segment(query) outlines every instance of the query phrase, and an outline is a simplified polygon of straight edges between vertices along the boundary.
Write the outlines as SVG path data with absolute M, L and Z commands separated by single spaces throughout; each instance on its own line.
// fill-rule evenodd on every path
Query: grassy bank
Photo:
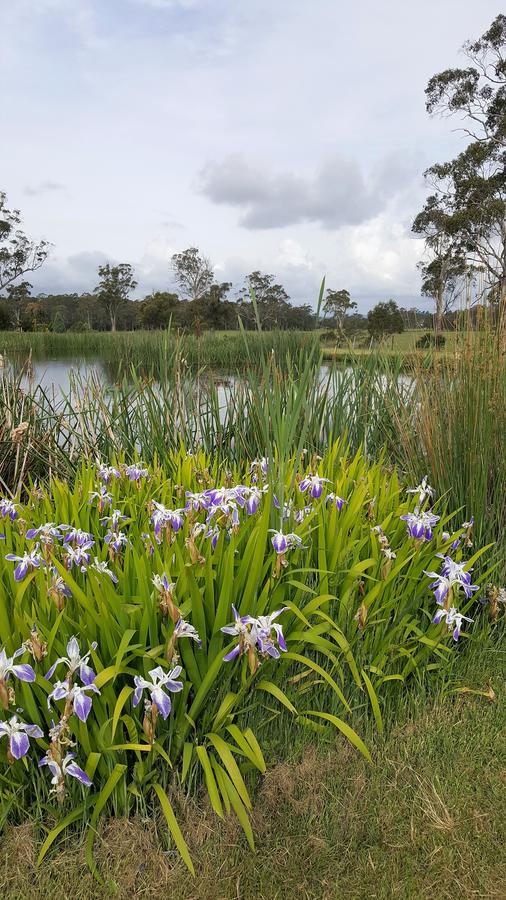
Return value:
M 375 763 L 372 769 L 349 751 L 342 740 L 290 746 L 273 742 L 271 763 L 280 760 L 258 786 L 253 817 L 258 847 L 253 855 L 234 826 L 218 826 L 202 802 L 187 806 L 186 814 L 197 875 L 193 880 L 179 860 L 159 846 L 165 829 L 162 821 L 114 820 L 101 824 L 97 844 L 97 861 L 107 884 L 99 886 L 87 870 L 82 837 L 73 835 L 37 869 L 36 858 L 40 842 L 35 824 L 7 828 L 0 850 L 0 886 L 4 899 L 41 900 L 53 896 L 58 883 L 61 895 L 79 900 L 172 896 L 176 900 L 241 897 L 245 900 L 300 897 L 309 900 L 412 898 L 418 900 L 451 900 L 474 897 L 503 898 L 506 876 L 504 787 L 506 742 L 504 655 L 498 646 L 492 645 L 469 657 L 446 687 L 446 693 L 398 708 L 384 741 L 370 735 Z M 490 683 L 497 699 L 493 702 L 477 694 L 450 693 L 454 687 L 487 691 Z
M 104 332 L 67 333 L 23 332 L 0 332 L 0 354 L 6 361 L 10 359 L 20 366 L 30 355 L 34 360 L 59 359 L 72 360 L 87 359 L 99 359 L 108 365 L 112 377 L 117 378 L 133 367 L 138 373 L 165 378 L 174 370 L 182 367 L 194 372 L 204 368 L 233 372 L 241 370 L 273 350 L 279 363 L 284 365 L 289 355 L 294 360 L 302 349 L 307 350 L 315 340 L 315 333 L 290 331 L 248 332 L 246 345 L 242 332 L 204 332 L 201 336 L 178 334 L 173 331 L 143 331 L 110 333 Z
M 346 346 L 338 346 L 331 340 L 320 338 L 321 332 L 271 331 L 261 333 L 248 331 L 246 343 L 240 331 L 206 331 L 199 337 L 159 331 L 62 333 L 40 332 L 0 332 L 0 356 L 20 366 L 29 357 L 35 360 L 62 359 L 71 361 L 99 359 L 108 365 L 111 377 L 118 378 L 132 367 L 147 374 L 162 376 L 185 360 L 186 366 L 193 372 L 206 367 L 234 373 L 256 363 L 260 357 L 273 350 L 280 365 L 284 365 L 289 355 L 294 360 L 301 349 L 307 351 L 313 342 L 321 343 L 323 361 L 351 366 L 368 356 L 380 353 L 387 358 L 401 360 L 404 369 L 427 357 L 427 350 L 417 349 L 416 343 L 424 331 L 414 330 L 391 336 L 375 346 L 359 346 L 364 343 L 363 337 L 358 343 L 352 336 Z M 444 332 L 445 347 L 437 356 L 448 357 L 462 341 L 462 332 Z

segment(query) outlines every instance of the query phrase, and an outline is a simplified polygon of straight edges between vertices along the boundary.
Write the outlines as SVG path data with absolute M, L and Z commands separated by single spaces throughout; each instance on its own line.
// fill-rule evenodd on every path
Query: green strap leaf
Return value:
M 227 725 L 227 730 L 236 742 L 238 746 L 249 760 L 264 774 L 266 770 L 266 764 L 260 749 L 257 743 L 258 751 L 252 747 L 245 735 L 235 724 Z
M 183 749 L 182 760 L 182 766 L 181 779 L 183 783 L 185 781 L 190 767 L 193 756 L 194 745 L 189 742 L 185 742 Z
M 126 685 L 121 691 L 116 702 L 112 722 L 111 741 L 113 741 L 120 716 L 126 702 L 134 689 Z
M 343 693 L 335 681 L 326 670 L 313 660 L 296 653 L 290 652 L 284 654 L 284 659 L 292 659 L 301 663 L 307 666 L 315 671 L 328 682 L 343 704 L 348 712 L 351 713 L 351 708 L 346 699 Z
M 269 693 L 273 696 L 289 710 L 292 714 L 297 715 L 297 711 L 295 707 L 280 688 L 276 685 L 269 681 L 264 680 L 256 684 L 256 689 L 265 691 Z
M 181 856 L 187 867 L 194 877 L 195 871 L 188 848 L 176 819 L 175 815 L 169 800 L 162 787 L 158 784 L 154 784 L 153 787 L 158 797 L 171 834 Z
M 315 716 L 329 722 L 341 731 L 369 762 L 373 762 L 370 753 L 363 741 L 353 729 L 346 723 L 334 715 L 328 713 L 311 710 L 306 710 L 300 715 L 311 716 Z
M 69 814 L 50 831 L 43 843 L 37 860 L 37 866 L 40 865 L 47 852 L 57 837 L 66 827 L 74 822 L 81 816 L 87 805 L 85 802 Z M 96 802 L 92 800 L 91 803 Z
M 232 752 L 231 746 L 222 738 L 214 733 L 209 733 L 206 736 L 212 744 L 220 757 L 241 800 L 248 809 L 252 808 L 250 797 L 236 761 Z
M 383 732 L 383 724 L 381 712 L 377 695 L 371 682 L 364 669 L 363 668 L 361 673 L 364 680 L 371 704 L 378 731 L 381 735 Z
M 223 809 L 218 789 L 207 750 L 204 746 L 200 745 L 195 749 L 203 769 L 207 788 L 212 807 L 219 817 L 223 819 Z
M 242 827 L 250 847 L 253 851 L 255 849 L 253 833 L 250 821 L 246 810 L 227 772 L 216 762 L 216 766 L 221 772 L 221 781 L 229 799 L 230 804 L 234 811 Z

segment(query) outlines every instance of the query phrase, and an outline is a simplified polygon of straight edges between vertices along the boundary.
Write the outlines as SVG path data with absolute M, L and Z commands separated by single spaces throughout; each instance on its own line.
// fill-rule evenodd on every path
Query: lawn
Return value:
M 430 329 L 414 329 L 387 337 L 379 344 L 373 345 L 376 351 L 381 350 L 381 353 L 392 356 L 406 354 L 409 358 L 416 359 L 427 355 L 427 349 L 416 349 L 416 343 L 424 334 L 429 333 Z M 322 344 L 324 359 L 349 360 L 370 354 L 369 339 L 368 335 L 364 332 L 354 338 L 350 337 L 348 345 L 338 347 L 325 340 Z M 458 342 L 463 340 L 463 332 L 451 331 L 445 331 L 441 333 L 445 340 L 444 348 L 439 355 L 446 355 L 455 350 Z M 466 340 L 472 340 L 472 333 L 467 333 Z

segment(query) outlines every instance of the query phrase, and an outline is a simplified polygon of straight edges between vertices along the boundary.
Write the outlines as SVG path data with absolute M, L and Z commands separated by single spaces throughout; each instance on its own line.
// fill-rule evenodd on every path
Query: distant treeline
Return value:
M 198 300 L 185 300 L 170 292 L 155 291 L 141 300 L 129 300 L 122 304 L 117 313 L 117 329 L 123 331 L 164 329 L 170 326 L 195 335 L 208 330 L 235 330 L 239 328 L 239 316 L 245 329 L 253 329 L 257 326 L 253 304 L 243 298 L 236 301 L 206 296 Z M 110 317 L 97 295 L 89 293 L 64 293 L 60 294 L 39 294 L 35 296 L 0 297 L 0 330 L 47 331 L 58 332 L 111 331 Z M 317 326 L 315 310 L 309 305 L 294 306 L 288 299 L 258 302 L 257 309 L 263 330 L 277 329 L 309 331 Z M 405 329 L 432 328 L 433 315 L 425 310 L 400 308 Z M 367 316 L 356 313 L 344 317 L 343 330 L 350 335 L 366 332 L 368 327 Z M 319 326 L 329 330 L 335 329 L 333 317 L 320 318 Z

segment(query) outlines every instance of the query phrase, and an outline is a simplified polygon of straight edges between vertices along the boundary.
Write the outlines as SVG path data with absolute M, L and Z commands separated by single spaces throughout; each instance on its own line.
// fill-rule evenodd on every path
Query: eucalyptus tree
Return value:
M 424 175 L 433 190 L 422 211 L 415 219 L 414 231 L 425 236 L 434 274 L 439 278 L 438 290 L 462 268 L 480 269 L 485 275 L 489 298 L 497 303 L 500 328 L 506 342 L 506 16 L 500 13 L 479 40 L 466 42 L 462 49 L 469 66 L 444 70 L 431 78 L 426 89 L 427 112 L 447 117 L 459 116 L 461 130 L 470 141 L 465 149 L 454 159 L 431 166 Z M 422 276 L 427 276 L 422 267 Z
M 133 278 L 133 268 L 130 264 L 122 263 L 115 265 L 107 264 L 98 267 L 99 283 L 94 291 L 98 300 L 109 317 L 112 332 L 117 331 L 117 315 L 124 306 L 130 295 L 137 285 L 137 281 Z
M 7 195 L 0 190 L 0 290 L 12 285 L 14 281 L 27 273 L 35 270 L 42 266 L 48 255 L 50 245 L 45 239 L 38 242 L 30 240 L 24 233 L 21 226 L 21 215 L 19 210 L 14 209 L 10 210 L 7 206 Z
M 184 299 L 192 301 L 200 300 L 209 290 L 214 280 L 214 271 L 210 260 L 206 257 L 201 255 L 197 247 L 190 247 L 180 253 L 172 254 L 171 262 L 177 284 L 181 295 Z
M 337 332 L 342 334 L 344 330 L 344 320 L 348 312 L 357 308 L 357 303 L 351 300 L 349 291 L 345 289 L 337 290 L 328 289 L 323 304 L 324 313 L 331 315 L 335 318 Z
M 246 277 L 238 297 L 238 301 L 242 316 L 253 325 L 255 319 L 252 308 L 252 298 L 254 297 L 261 326 L 269 328 L 283 326 L 289 307 L 289 296 L 284 287 L 276 281 L 274 275 L 255 270 Z

